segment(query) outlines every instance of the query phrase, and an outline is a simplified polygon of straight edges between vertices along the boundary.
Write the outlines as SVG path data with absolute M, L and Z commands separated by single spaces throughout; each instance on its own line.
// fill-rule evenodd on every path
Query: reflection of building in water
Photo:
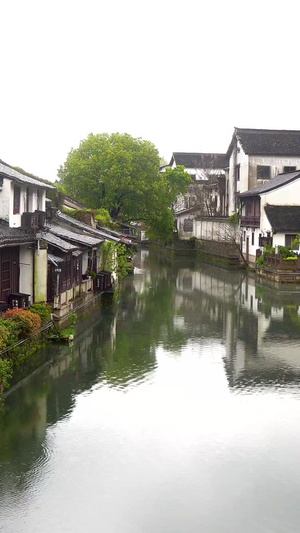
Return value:
M 287 291 L 279 293 L 267 286 L 257 284 L 254 278 L 247 273 L 223 270 L 210 265 L 202 265 L 199 270 L 179 269 L 176 284 L 177 291 L 175 302 L 177 313 L 175 324 L 180 330 L 185 328 L 185 322 L 191 323 L 191 314 L 195 315 L 192 320 L 199 323 L 199 332 L 211 335 L 219 334 L 226 346 L 226 356 L 225 365 L 230 385 L 235 385 L 248 379 L 254 382 L 274 384 L 283 380 L 294 381 L 300 379 L 300 352 L 299 348 L 300 332 L 300 294 Z M 217 326 L 214 331 L 213 324 Z

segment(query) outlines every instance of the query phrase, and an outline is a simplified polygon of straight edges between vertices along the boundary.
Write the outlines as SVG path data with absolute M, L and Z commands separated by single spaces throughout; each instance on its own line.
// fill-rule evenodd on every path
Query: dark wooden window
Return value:
M 252 216 L 259 217 L 260 215 L 260 198 L 256 198 L 254 199 L 247 199 L 245 203 L 245 206 L 246 216 Z
M 295 250 L 299 249 L 299 245 L 295 247 L 296 246 L 292 246 L 293 242 L 296 238 L 296 234 L 286 234 L 285 237 L 285 246 L 291 247 L 291 248 Z
M 40 189 L 37 189 L 37 210 L 41 210 L 41 198 Z
M 72 282 L 72 264 L 71 257 L 70 255 L 66 257 L 66 286 L 67 290 L 71 288 Z
M 293 172 L 296 171 L 296 166 L 284 166 L 283 171 L 285 173 Z
M 193 230 L 193 220 L 191 219 L 185 219 L 184 222 L 184 231 L 187 232 L 192 232 Z
M 79 258 L 73 259 L 73 282 L 75 286 L 79 285 L 81 283 L 82 279 L 82 259 L 80 256 Z
M 235 180 L 236 182 L 240 180 L 240 164 L 236 164 L 238 165 L 235 165 Z
M 65 292 L 67 288 L 66 283 L 66 262 L 62 262 L 64 263 L 61 263 L 61 267 L 60 282 L 60 293 L 64 293 Z
M 270 166 L 258 165 L 257 168 L 257 179 L 270 179 L 270 172 L 271 168 Z
M 252 237 L 251 244 L 254 245 L 254 237 L 255 235 L 253 231 L 252 233 Z
M 16 185 L 14 185 L 14 189 L 13 206 L 13 214 L 19 214 L 20 212 L 20 204 L 21 190 L 20 186 Z

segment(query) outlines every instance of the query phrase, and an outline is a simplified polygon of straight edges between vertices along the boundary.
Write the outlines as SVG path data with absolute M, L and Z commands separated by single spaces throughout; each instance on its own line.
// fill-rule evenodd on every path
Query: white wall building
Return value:
M 232 139 L 227 152 L 229 162 L 229 166 L 226 172 L 226 211 L 229 216 L 238 210 L 238 195 L 255 188 L 274 178 L 279 174 L 300 170 L 300 131 L 284 130 L 244 129 L 239 128 L 235 128 Z
M 272 243 L 274 247 L 275 245 L 290 246 L 298 233 L 300 233 L 300 171 L 286 174 L 282 174 L 253 189 L 240 194 L 239 196 L 241 216 L 240 221 L 243 243 L 243 251 L 251 264 L 255 262 L 257 249 L 262 249 L 265 242 Z
M 8 301 L 11 294 L 22 293 L 29 296 L 29 301 L 46 301 L 47 293 L 47 250 L 39 245 L 37 232 L 44 224 L 46 214 L 45 207 L 46 189 L 52 189 L 52 186 L 17 171 L 0 160 L 0 301 L 5 305 Z
M 185 171 L 189 174 L 194 183 L 190 185 L 186 194 L 178 196 L 173 207 L 175 213 L 198 206 L 198 214 L 209 216 L 222 215 L 225 213 L 225 169 L 228 165 L 227 154 L 209 153 L 195 153 L 173 152 L 168 168 L 174 168 L 180 165 L 185 167 Z M 163 166 L 160 171 L 165 171 L 166 166 Z

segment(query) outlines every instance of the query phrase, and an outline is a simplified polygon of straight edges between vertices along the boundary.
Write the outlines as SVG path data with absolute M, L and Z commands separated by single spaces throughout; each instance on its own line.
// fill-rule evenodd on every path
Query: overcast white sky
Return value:
M 152 141 L 167 160 L 173 151 L 226 151 L 234 126 L 263 128 L 300 129 L 299 88 L 299 17 L 300 3 L 295 1 L 241 0 L 178 1 L 106 0 L 9 0 L 1 4 L 0 44 L 1 48 L 1 99 L 0 158 L 10 164 L 19 166 L 42 177 L 54 180 L 58 168 L 65 160 L 69 151 L 90 133 L 115 132 L 126 133 Z

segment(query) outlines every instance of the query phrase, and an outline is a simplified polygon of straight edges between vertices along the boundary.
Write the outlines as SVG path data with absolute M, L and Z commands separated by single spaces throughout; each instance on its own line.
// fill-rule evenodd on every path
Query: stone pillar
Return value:
M 38 240 L 36 243 L 36 248 L 34 252 L 34 303 L 47 301 L 47 280 L 48 264 L 48 260 L 47 245 L 42 241 Z

